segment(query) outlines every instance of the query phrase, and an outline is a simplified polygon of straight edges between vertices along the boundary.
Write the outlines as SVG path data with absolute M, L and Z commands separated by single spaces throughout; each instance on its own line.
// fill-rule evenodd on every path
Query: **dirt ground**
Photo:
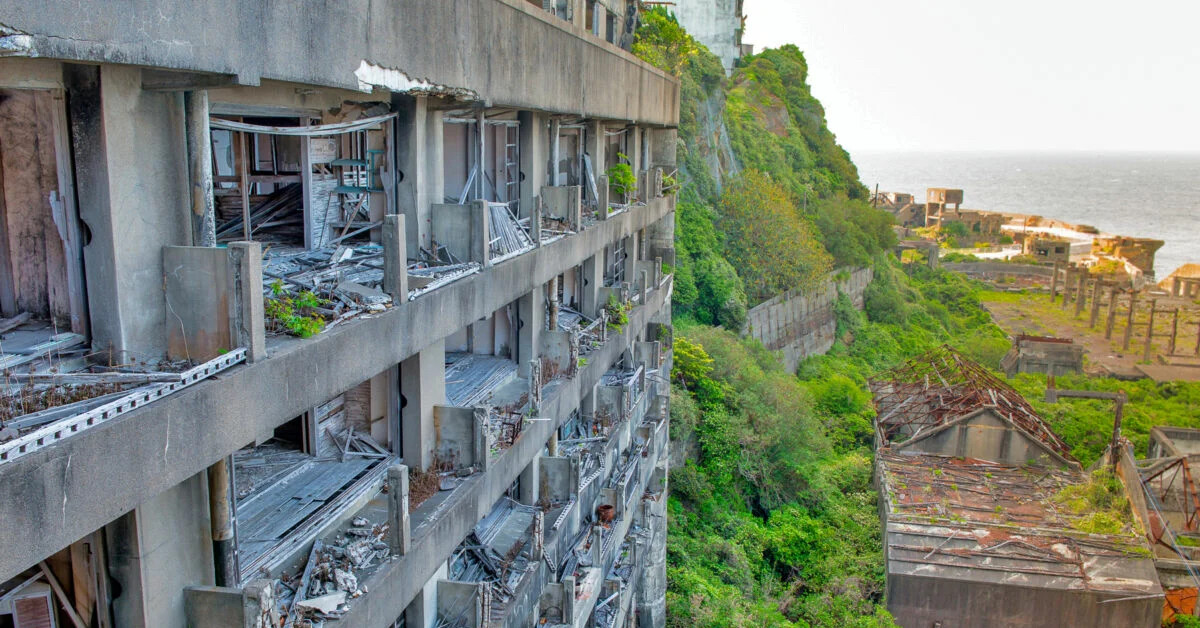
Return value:
M 1090 328 L 1090 302 L 1076 318 L 1073 302 L 1063 309 L 1060 301 L 1052 304 L 1045 293 L 1019 293 L 988 291 L 982 295 L 983 305 L 992 315 L 994 321 L 1010 335 L 1024 334 L 1070 338 L 1083 345 L 1085 352 L 1085 370 L 1090 374 L 1129 378 L 1138 378 L 1147 376 L 1138 366 L 1149 366 L 1155 378 L 1182 379 L 1192 380 L 1200 378 L 1200 361 L 1195 352 L 1200 325 L 1200 310 L 1195 303 L 1181 299 L 1159 298 L 1149 361 L 1145 360 L 1145 332 L 1148 319 L 1148 299 L 1143 299 L 1136 315 L 1128 349 L 1123 348 L 1128 308 L 1125 302 L 1119 301 L 1111 339 L 1104 338 L 1108 303 L 1103 301 L 1095 329 Z M 1174 354 L 1169 356 L 1169 336 L 1174 325 L 1173 313 L 1161 311 L 1181 307 Z

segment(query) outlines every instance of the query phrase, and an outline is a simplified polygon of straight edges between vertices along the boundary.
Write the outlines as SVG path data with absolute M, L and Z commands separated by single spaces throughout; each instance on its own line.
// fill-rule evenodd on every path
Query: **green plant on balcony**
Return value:
M 618 153 L 619 162 L 610 167 L 606 172 L 608 178 L 611 191 L 622 198 L 626 198 L 630 195 L 636 192 L 637 180 L 629 163 L 629 157 L 622 153 Z
M 620 334 L 629 321 L 628 314 L 633 308 L 632 302 L 622 302 L 617 299 L 616 295 L 610 295 L 604 309 L 607 316 L 607 324 L 609 328 Z
M 277 280 L 270 285 L 271 295 L 264 301 L 264 312 L 268 329 L 285 333 L 302 338 L 309 338 L 321 332 L 325 326 L 325 320 L 317 310 L 330 302 L 317 296 L 311 291 L 305 290 L 295 295 L 288 294 L 281 281 Z

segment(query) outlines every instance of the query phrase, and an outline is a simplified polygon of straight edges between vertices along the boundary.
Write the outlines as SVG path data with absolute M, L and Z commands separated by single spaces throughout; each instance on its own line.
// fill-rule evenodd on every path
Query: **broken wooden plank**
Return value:
M 53 336 L 47 341 L 31 347 L 20 355 L 7 354 L 0 358 L 0 370 L 9 369 L 31 362 L 45 355 L 80 345 L 86 341 L 83 335 L 72 333 L 63 333 Z
M 44 561 L 40 561 L 38 565 L 43 574 L 49 583 L 62 607 L 66 612 L 76 628 L 88 628 L 87 624 L 79 615 L 74 608 L 71 599 L 66 594 L 61 585 L 57 579 Z
M 23 312 L 11 318 L 0 320 L 0 334 L 5 333 L 28 321 L 31 317 L 30 312 Z
M 319 540 L 315 540 L 299 585 L 290 608 L 283 628 L 293 628 L 296 620 L 299 616 L 299 603 L 306 598 L 309 585 L 318 554 L 323 548 L 323 543 Z
M 77 384 L 81 385 L 98 384 L 136 384 L 177 382 L 181 380 L 181 373 L 160 372 L 138 373 L 116 372 L 112 373 L 10 373 L 6 377 L 9 381 L 18 382 L 42 382 L 60 384 Z

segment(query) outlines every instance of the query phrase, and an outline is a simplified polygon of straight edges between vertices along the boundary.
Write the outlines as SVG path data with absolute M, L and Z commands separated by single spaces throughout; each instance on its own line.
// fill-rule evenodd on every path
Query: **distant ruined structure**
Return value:
M 741 43 L 744 26 L 743 0 L 676 0 L 674 12 L 681 25 L 698 41 L 704 45 L 719 58 L 727 74 L 731 73 L 738 59 L 745 55 L 753 54 L 752 46 Z

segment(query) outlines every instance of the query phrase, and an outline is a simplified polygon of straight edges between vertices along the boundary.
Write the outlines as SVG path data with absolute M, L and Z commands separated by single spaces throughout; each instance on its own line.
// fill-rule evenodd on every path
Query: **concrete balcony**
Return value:
M 284 338 L 273 344 L 258 362 L 228 369 L 217 379 L 203 380 L 177 393 L 90 429 L 81 430 L 62 441 L 1 464 L 8 480 L 0 485 L 0 517 L 7 522 L 0 530 L 0 545 L 12 549 L 0 556 L 0 578 L 8 578 L 136 507 L 142 500 L 171 488 L 282 424 L 409 357 L 435 341 L 456 332 L 461 321 L 477 320 L 543 285 L 562 268 L 581 264 L 611 242 L 654 224 L 674 210 L 674 197 L 666 197 L 601 223 L 465 277 L 378 314 L 353 319 L 310 339 Z M 579 377 L 595 382 L 614 361 L 611 342 L 591 354 Z M 670 300 L 670 280 L 665 278 L 655 296 L 626 329 L 639 329 Z M 578 406 L 577 395 L 575 405 L 556 408 L 562 418 Z M 306 382 L 303 387 L 290 386 L 289 382 Z

